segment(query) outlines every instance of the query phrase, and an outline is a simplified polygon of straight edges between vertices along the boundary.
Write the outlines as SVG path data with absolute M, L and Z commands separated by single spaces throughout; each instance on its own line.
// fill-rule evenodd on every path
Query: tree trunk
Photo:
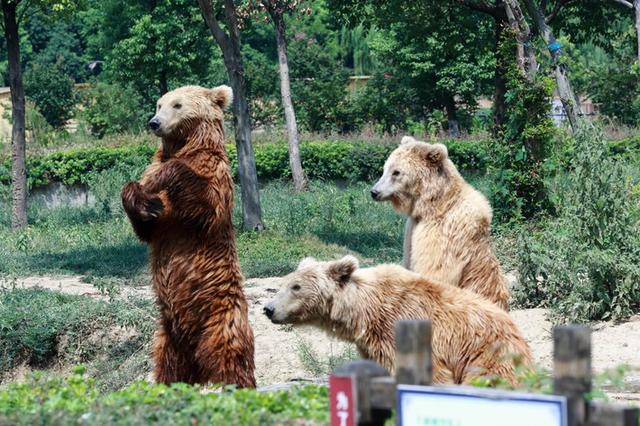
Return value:
M 160 97 L 168 92 L 168 88 L 167 75 L 165 70 L 162 70 L 159 75 L 159 83 Z
M 448 125 L 448 133 L 449 137 L 456 138 L 460 138 L 460 129 L 458 120 L 457 115 L 457 111 L 453 95 L 446 96 L 445 104 L 445 108 L 447 117 Z
M 16 17 L 17 1 L 2 0 L 2 6 L 9 67 L 9 73 L 12 109 L 12 228 L 17 229 L 27 225 L 27 187 L 26 168 L 25 117 L 25 99 L 21 69 L 18 23 Z
M 225 33 L 221 28 L 214 14 L 210 0 L 198 0 L 203 17 L 209 29 L 222 51 L 225 65 L 233 92 L 232 110 L 234 115 L 234 122 L 236 143 L 238 159 L 238 171 L 240 179 L 242 198 L 243 224 L 244 229 L 259 231 L 265 229 L 262 222 L 256 165 L 251 140 L 251 127 L 248 103 L 246 93 L 246 85 L 240 47 L 240 37 L 235 7 L 232 0 L 224 0 L 224 10 L 229 34 Z
M 502 36 L 504 29 L 505 22 L 501 19 L 496 18 L 494 31 L 495 35 L 496 64 L 494 81 L 495 89 L 493 111 L 494 119 L 493 136 L 496 138 L 504 125 L 506 114 L 505 98 L 507 89 L 506 86 L 506 79 L 505 74 L 507 67 L 502 63 L 501 56 L 499 51 L 502 40 Z
M 299 138 L 295 113 L 291 97 L 288 60 L 284 17 L 281 12 L 271 9 L 269 12 L 275 27 L 280 78 L 280 84 L 282 101 L 285 117 L 289 149 L 289 161 L 295 190 L 300 191 L 304 190 L 306 183 L 300 157 Z
M 538 66 L 534 50 L 531 44 L 531 31 L 520 6 L 519 0 L 505 0 L 504 4 L 507 17 L 510 25 L 515 32 L 518 43 L 517 48 L 517 62 L 519 67 L 529 82 L 533 82 L 536 76 Z
M 524 0 L 529 14 L 548 47 L 554 67 L 558 93 L 569 121 L 572 129 L 576 131 L 580 112 L 579 103 L 572 89 L 567 70 L 565 66 L 561 63 L 559 59 L 561 51 L 560 46 L 555 37 L 551 29 L 546 23 L 545 19 L 542 13 L 532 0 Z

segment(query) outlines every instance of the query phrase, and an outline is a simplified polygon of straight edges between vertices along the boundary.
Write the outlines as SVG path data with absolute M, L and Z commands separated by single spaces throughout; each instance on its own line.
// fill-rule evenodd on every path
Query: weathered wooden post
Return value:
M 591 331 L 587 327 L 575 325 L 566 325 L 564 326 L 556 326 L 553 331 L 554 353 L 554 369 L 553 374 L 554 394 L 566 396 L 567 400 L 568 420 L 568 426 L 583 426 L 587 425 L 588 407 L 584 395 L 591 391 L 592 384 L 591 369 Z
M 591 426 L 638 426 L 639 422 L 639 409 L 636 407 L 624 406 L 611 404 L 597 403 L 589 403 L 588 421 L 586 425 Z
M 396 384 L 432 385 L 432 354 L 431 347 L 432 331 L 431 322 L 427 320 L 405 320 L 396 322 L 395 333 L 396 355 Z
M 355 380 L 356 411 L 357 424 L 360 426 L 371 426 L 384 425 L 385 420 L 391 415 L 390 409 L 386 410 L 377 409 L 372 407 L 371 399 L 372 395 L 371 382 L 373 378 L 389 376 L 389 373 L 381 366 L 375 362 L 370 360 L 356 360 L 345 364 L 334 371 L 334 375 L 339 376 L 352 376 Z

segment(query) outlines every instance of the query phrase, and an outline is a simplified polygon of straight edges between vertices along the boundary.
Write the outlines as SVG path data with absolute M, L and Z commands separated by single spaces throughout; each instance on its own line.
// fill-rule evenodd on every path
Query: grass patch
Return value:
M 12 384 L 0 390 L 0 424 L 26 425 L 41 424 L 57 425 L 76 424 L 94 425 L 111 424 L 144 425 L 150 424 L 169 425 L 221 424 L 228 425 L 270 425 L 327 424 L 329 420 L 328 393 L 326 387 L 310 386 L 295 388 L 290 391 L 264 392 L 246 389 L 216 393 L 203 393 L 201 387 L 179 384 L 170 386 L 154 385 L 144 382 L 136 382 L 118 391 L 110 393 L 101 393 L 93 380 L 84 376 L 82 368 L 76 368 L 73 374 L 66 378 L 44 376 L 40 374 L 31 375 L 25 383 Z
M 149 370 L 148 361 L 148 347 L 155 324 L 155 309 L 152 302 L 147 300 L 116 300 L 109 302 L 40 289 L 2 289 L 0 295 L 0 380 L 4 380 L 14 368 L 24 365 L 30 368 L 62 367 L 78 363 L 87 363 L 100 388 L 113 389 L 122 385 L 121 375 L 128 375 L 127 383 Z
M 342 351 L 334 353 L 332 352 L 324 359 L 318 354 L 308 342 L 300 337 L 297 342 L 297 348 L 298 356 L 305 370 L 309 373 L 316 377 L 326 376 L 340 366 L 347 362 L 360 358 L 359 354 L 354 345 L 349 345 Z

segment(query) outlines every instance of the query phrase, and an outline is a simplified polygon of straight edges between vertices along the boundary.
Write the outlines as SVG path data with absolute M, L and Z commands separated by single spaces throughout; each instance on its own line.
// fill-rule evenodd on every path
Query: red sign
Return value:
M 356 426 L 356 421 L 355 378 L 350 375 L 330 375 L 329 380 L 330 411 L 331 417 L 331 426 Z

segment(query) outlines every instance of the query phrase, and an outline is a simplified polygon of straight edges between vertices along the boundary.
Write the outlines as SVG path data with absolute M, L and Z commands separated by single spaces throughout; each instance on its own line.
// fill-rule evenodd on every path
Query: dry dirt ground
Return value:
M 347 354 L 356 354 L 352 346 L 332 338 L 312 327 L 294 327 L 274 325 L 262 314 L 263 307 L 278 289 L 279 283 L 277 278 L 249 279 L 246 284 L 246 292 L 250 308 L 250 319 L 256 339 L 256 373 L 259 386 L 292 381 L 316 379 L 302 361 L 319 363 L 321 367 L 327 368 L 327 360 L 332 357 L 343 357 Z M 625 364 L 631 366 L 632 370 L 627 377 L 627 390 L 620 398 L 640 401 L 640 315 L 627 322 L 618 324 L 607 322 L 593 324 L 593 368 L 597 373 Z M 512 316 L 530 345 L 537 364 L 550 370 L 552 363 L 551 323 L 545 318 L 545 309 L 512 310 Z M 38 286 L 67 293 L 99 298 L 104 297 L 95 287 L 82 281 L 81 276 L 34 276 L 15 281 L 11 284 L 20 287 L 33 287 Z M 150 287 L 128 288 L 122 295 L 133 295 L 141 297 L 153 297 Z

